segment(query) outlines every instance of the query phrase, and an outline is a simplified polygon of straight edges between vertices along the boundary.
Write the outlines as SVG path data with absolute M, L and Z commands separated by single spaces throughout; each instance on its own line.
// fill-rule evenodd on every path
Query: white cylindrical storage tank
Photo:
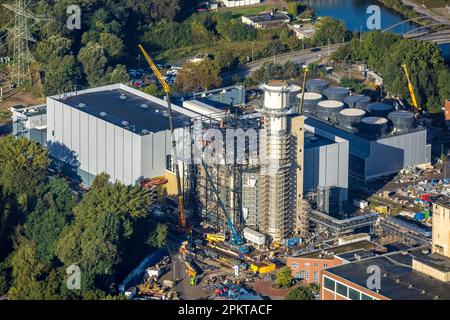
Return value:
M 338 116 L 339 116 L 339 112 L 344 108 L 344 103 L 340 101 L 332 100 L 323 100 L 318 103 L 317 108 L 317 116 L 327 121 L 337 122 Z
M 406 111 L 395 111 L 390 113 L 389 112 L 388 119 L 392 121 L 393 126 L 394 130 L 394 133 L 406 133 L 414 129 L 415 127 L 415 116 L 413 113 Z
M 351 95 L 345 98 L 344 101 L 350 108 L 357 108 L 365 110 L 367 105 L 370 103 L 371 99 L 370 97 L 365 95 L 361 95 L 357 94 L 358 95 Z
M 313 113 L 313 114 L 317 112 L 317 104 L 324 98 L 321 94 L 313 92 L 305 92 L 304 95 L 303 110 L 301 111 L 308 113 Z M 297 95 L 299 102 L 301 99 L 301 94 Z
M 361 126 L 360 133 L 365 135 L 370 138 L 376 138 L 382 136 L 386 133 L 388 121 L 386 118 L 380 117 L 366 117 L 361 120 Z
M 345 98 L 349 95 L 349 91 L 350 92 L 348 88 L 340 87 L 332 87 L 328 88 L 323 91 L 323 95 L 327 97 L 330 100 L 335 100 L 343 102 Z
M 302 88 L 300 86 L 291 84 L 291 89 L 289 93 L 289 104 L 290 106 L 295 108 L 295 110 L 297 109 L 299 105 L 298 94 L 301 93 Z
M 355 129 L 354 125 L 361 122 L 361 119 L 364 117 L 366 112 L 363 110 L 355 108 L 347 108 L 340 111 L 338 120 L 340 125 L 345 127 L 349 129 Z
M 389 113 L 393 110 L 393 107 L 391 105 L 384 103 L 379 102 L 375 102 L 368 105 L 367 104 L 366 111 L 368 112 L 372 115 L 370 116 L 379 117 L 387 117 Z
M 329 84 L 329 82 L 328 80 L 320 79 L 309 79 L 311 80 L 307 80 L 306 83 L 305 87 L 308 92 L 313 92 L 321 94 L 327 88 Z

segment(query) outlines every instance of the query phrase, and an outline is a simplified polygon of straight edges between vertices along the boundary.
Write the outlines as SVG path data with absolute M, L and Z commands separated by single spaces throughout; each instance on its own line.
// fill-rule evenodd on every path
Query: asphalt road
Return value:
M 242 78 L 249 76 L 253 72 L 257 70 L 262 67 L 264 63 L 273 61 L 276 63 L 282 64 L 288 61 L 290 61 L 296 64 L 308 64 L 319 60 L 332 54 L 340 47 L 347 43 L 340 43 L 327 46 L 317 47 L 318 51 L 312 51 L 309 49 L 302 50 L 286 53 L 280 54 L 275 56 L 262 59 L 253 62 L 247 63 L 244 67 L 227 72 L 222 74 L 223 82 L 226 83 L 230 82 L 232 79 L 237 77 Z

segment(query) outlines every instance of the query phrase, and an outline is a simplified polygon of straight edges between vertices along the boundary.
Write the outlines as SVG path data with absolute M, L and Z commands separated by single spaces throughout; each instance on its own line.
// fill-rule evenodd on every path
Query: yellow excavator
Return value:
M 413 86 L 409 76 L 409 73 L 406 64 L 401 64 L 402 67 L 406 76 L 407 81 L 408 83 L 408 87 L 410 95 L 412 102 L 413 105 L 416 110 L 416 111 L 420 110 L 419 106 L 416 99 Z
M 174 168 L 176 177 L 177 187 L 177 194 L 179 210 L 179 227 L 182 231 L 186 231 L 186 219 L 184 209 L 184 202 L 181 187 L 180 170 L 179 170 L 175 136 L 174 131 L 173 121 L 173 117 L 170 99 L 170 88 L 158 69 L 152 59 L 140 43 L 138 46 L 142 52 L 144 56 L 150 67 L 161 84 L 166 95 L 166 99 L 168 111 L 169 119 L 169 125 L 171 133 L 171 137 L 173 157 Z

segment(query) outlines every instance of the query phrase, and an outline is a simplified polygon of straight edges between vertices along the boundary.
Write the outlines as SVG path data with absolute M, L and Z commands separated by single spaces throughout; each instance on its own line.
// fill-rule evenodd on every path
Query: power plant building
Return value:
M 172 150 L 171 143 L 167 107 L 166 102 L 162 100 L 121 84 L 107 86 L 53 96 L 47 98 L 47 134 L 49 154 L 54 159 L 64 164 L 76 168 L 79 176 L 86 185 L 90 185 L 97 174 L 104 172 L 108 173 L 113 181 L 117 180 L 127 184 L 134 184 L 141 178 L 147 178 L 165 175 L 167 169 L 171 169 L 170 156 Z M 191 118 L 199 115 L 174 105 L 173 110 L 174 125 L 178 133 L 182 135 L 183 128 L 189 126 Z

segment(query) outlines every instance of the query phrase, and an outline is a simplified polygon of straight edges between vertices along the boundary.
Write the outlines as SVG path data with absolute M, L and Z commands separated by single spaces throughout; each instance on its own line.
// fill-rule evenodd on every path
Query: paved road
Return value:
M 320 50 L 314 52 L 309 49 L 302 50 L 286 53 L 280 54 L 275 56 L 262 59 L 246 64 L 244 67 L 227 72 L 222 74 L 223 82 L 227 83 L 236 77 L 243 78 L 249 76 L 253 72 L 257 70 L 262 67 L 265 62 L 269 62 L 273 61 L 276 63 L 282 64 L 288 61 L 291 61 L 296 64 L 308 64 L 319 60 L 332 54 L 340 47 L 347 43 L 341 43 L 328 46 L 316 47 Z
M 443 23 L 450 23 L 450 19 L 447 19 L 449 18 L 443 16 L 439 16 L 435 13 L 424 7 L 418 4 L 408 0 L 402 0 L 402 3 L 407 6 L 413 7 L 414 11 L 415 11 L 419 13 L 428 16 L 432 19 L 438 22 Z

